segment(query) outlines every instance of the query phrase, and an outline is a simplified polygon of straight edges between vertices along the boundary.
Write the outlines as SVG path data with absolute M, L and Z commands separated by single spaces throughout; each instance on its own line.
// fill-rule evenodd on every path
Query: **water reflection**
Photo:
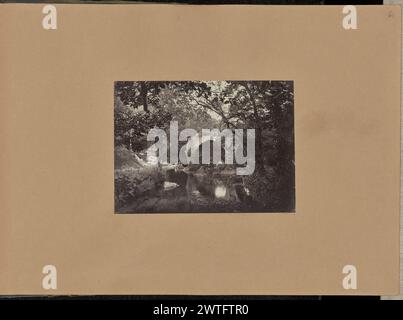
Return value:
M 225 198 L 227 192 L 227 188 L 226 187 L 222 185 L 219 185 L 215 187 L 215 191 L 214 192 L 216 198 Z
M 248 204 L 246 190 L 243 184 L 242 178 L 233 174 L 220 174 L 216 173 L 212 174 L 188 172 L 181 170 L 170 169 L 165 172 L 165 180 L 160 190 L 137 199 L 130 206 L 138 212 L 239 212 L 248 210 L 247 206 Z M 130 211 L 131 207 L 126 210 Z

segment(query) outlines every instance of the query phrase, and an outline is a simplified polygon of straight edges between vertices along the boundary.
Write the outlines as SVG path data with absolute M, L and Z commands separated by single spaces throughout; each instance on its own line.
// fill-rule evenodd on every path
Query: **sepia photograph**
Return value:
M 268 303 L 283 300 L 398 300 L 403 298 L 402 162 L 402 0 L 365 0 L 365 4 L 334 0 L 179 0 L 168 4 L 166 0 L 87 0 L 3 0 L 0 4 L 0 146 L 0 222 L 2 226 L 0 258 L 0 300 L 83 301 L 124 301 L 140 319 L 184 318 L 238 315 L 251 318 L 274 314 Z
M 114 91 L 114 161 L 115 213 L 209 213 L 232 212 L 295 212 L 294 114 L 294 104 L 293 81 L 116 81 Z

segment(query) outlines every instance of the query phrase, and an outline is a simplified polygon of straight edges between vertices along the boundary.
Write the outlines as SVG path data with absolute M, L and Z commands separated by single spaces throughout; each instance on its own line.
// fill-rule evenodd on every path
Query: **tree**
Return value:
M 139 82 L 123 81 L 115 83 L 115 146 L 123 145 L 129 150 L 136 152 L 144 150 L 147 146 L 146 136 L 150 129 L 156 127 L 164 129 L 169 126 L 170 121 L 175 120 L 179 122 L 179 129 L 190 128 L 200 131 L 204 128 L 255 129 L 256 139 L 256 167 L 254 176 L 244 178 L 253 192 L 255 198 L 262 202 L 263 207 L 271 206 L 272 211 L 278 208 L 294 208 L 294 122 L 293 81 L 287 81 L 145 81 Z

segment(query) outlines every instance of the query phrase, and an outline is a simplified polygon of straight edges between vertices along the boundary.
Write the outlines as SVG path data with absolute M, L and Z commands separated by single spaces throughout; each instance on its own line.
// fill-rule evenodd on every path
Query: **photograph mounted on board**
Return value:
M 115 81 L 114 88 L 114 191 L 116 213 L 227 213 L 234 212 L 295 213 L 294 106 L 294 81 Z

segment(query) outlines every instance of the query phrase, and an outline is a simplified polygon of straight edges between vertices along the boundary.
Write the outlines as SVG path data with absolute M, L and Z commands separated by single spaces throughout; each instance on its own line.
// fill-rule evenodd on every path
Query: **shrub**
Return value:
M 115 209 L 119 210 L 133 202 L 139 199 L 139 197 L 147 195 L 156 192 L 162 188 L 164 179 L 161 171 L 157 168 L 126 168 L 115 170 L 114 176 L 115 180 Z
M 129 150 L 125 147 L 125 146 L 121 145 L 115 147 L 115 169 L 130 168 L 140 168 L 141 166 L 137 160 L 133 151 Z

